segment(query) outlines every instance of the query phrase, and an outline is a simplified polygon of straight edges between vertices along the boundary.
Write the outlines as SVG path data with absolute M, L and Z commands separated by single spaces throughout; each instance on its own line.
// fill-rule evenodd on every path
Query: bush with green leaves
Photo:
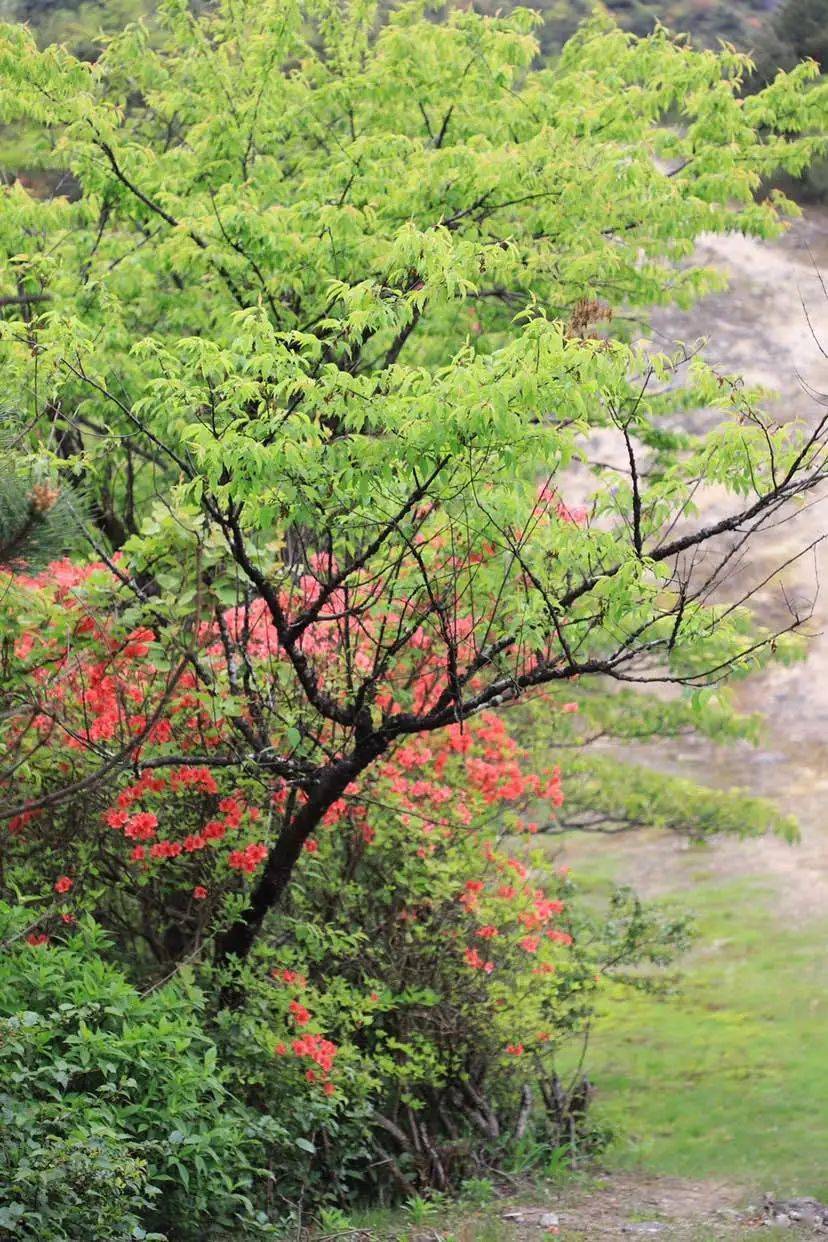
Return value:
M 198 1023 L 208 1019 L 223 1084 L 249 1114 L 270 1174 L 254 1177 L 256 1208 L 278 1217 L 333 1197 L 337 1203 L 452 1187 L 491 1164 L 509 1163 L 515 1141 L 530 1143 L 538 1160 L 562 1149 L 583 1150 L 593 1141 L 579 1081 L 562 1085 L 557 1071 L 562 1050 L 585 1035 L 605 980 L 622 979 L 647 987 L 685 940 L 684 924 L 642 909 L 631 895 L 619 895 L 608 916 L 588 918 L 566 876 L 551 867 L 536 844 L 565 803 L 558 769 L 539 777 L 497 716 L 488 715 L 401 750 L 346 800 L 334 805 L 305 849 L 287 899 L 241 970 L 214 962 L 214 944 L 256 880 L 246 862 L 256 784 L 222 786 L 205 768 L 174 768 L 170 776 L 120 780 L 91 799 L 13 824 L 6 848 L 4 883 L 8 891 L 30 886 L 28 938 L 18 941 L 24 967 L 33 953 L 45 973 L 53 948 L 60 961 L 66 944 L 88 949 L 89 929 L 75 920 L 92 914 L 111 931 L 93 949 L 151 997 L 171 990 L 170 1004 L 184 1004 Z M 200 990 L 183 988 L 194 972 Z
M 86 915 L 73 916 L 65 904 L 46 935 L 30 909 L 0 907 L 5 953 L 0 973 L 2 1221 L 13 1237 L 63 1240 L 86 1236 L 194 1238 L 256 1237 L 316 1215 L 323 1207 L 388 1202 L 434 1190 L 457 1190 L 462 1181 L 519 1159 L 531 1165 L 586 1154 L 604 1139 L 585 1115 L 589 1092 L 581 1078 L 560 1081 L 560 1053 L 587 1032 L 599 993 L 614 982 L 650 988 L 687 938 L 686 923 L 643 908 L 630 894 L 618 893 L 608 914 L 586 914 L 566 876 L 554 873 L 536 852 L 530 869 L 507 844 L 467 837 L 443 843 L 423 862 L 411 833 L 394 818 L 377 827 L 376 849 L 365 851 L 363 832 L 330 831 L 312 856 L 289 907 L 234 982 L 242 998 L 232 1006 L 216 1005 L 215 967 L 201 962 L 183 966 L 169 979 L 139 991 L 114 964 L 118 948 Z M 348 881 L 333 900 L 329 876 L 342 849 L 352 854 Z
M 284 1132 L 273 1119 L 253 1119 L 230 1094 L 214 1041 L 204 1028 L 204 996 L 182 975 L 173 984 L 141 994 L 110 962 L 108 938 L 87 918 L 47 948 L 30 930 L 27 909 L 2 906 L 0 915 L 0 1237 L 46 1242 L 77 1242 L 82 1238 L 118 1239 L 157 1236 L 184 1239 L 258 1233 L 248 1197 L 265 1147 L 284 1139 Z
M 535 1167 L 566 1151 L 573 1162 L 602 1145 L 603 1137 L 586 1114 L 588 1091 L 580 1075 L 562 1081 L 561 1057 L 586 1036 L 598 1002 L 614 982 L 642 988 L 660 987 L 664 968 L 687 942 L 687 920 L 644 907 L 628 892 L 617 892 L 608 910 L 587 911 L 567 877 L 554 872 L 539 849 L 529 856 L 513 843 L 472 838 L 441 845 L 423 863 L 416 844 L 429 839 L 388 817 L 370 851 L 360 848 L 359 833 L 330 832 L 311 857 L 269 944 L 262 944 L 244 973 L 244 1008 L 218 1014 L 224 1058 L 237 1074 L 256 1083 L 254 1097 L 265 1111 L 296 1122 L 303 1115 L 315 1152 L 308 1168 L 308 1200 L 333 1194 L 337 1203 L 386 1202 L 431 1190 L 456 1191 L 464 1179 L 511 1163 L 519 1147 L 531 1146 Z M 302 1091 L 303 1081 L 323 1078 L 302 1042 L 303 1031 L 325 1032 L 333 1059 L 329 1096 L 337 1111 L 315 1115 Z M 276 1043 L 284 1073 L 276 1078 L 269 1061 L 276 1011 L 290 1024 L 300 1024 L 300 1038 Z M 341 850 L 350 853 L 347 879 L 333 896 L 329 879 Z

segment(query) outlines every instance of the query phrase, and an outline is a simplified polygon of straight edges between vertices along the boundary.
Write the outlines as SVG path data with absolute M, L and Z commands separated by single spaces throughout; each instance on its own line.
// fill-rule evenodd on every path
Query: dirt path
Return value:
M 795 849 L 776 839 L 716 842 L 707 861 L 724 877 L 756 877 L 773 885 L 778 895 L 780 916 L 787 921 L 822 916 L 828 909 L 828 594 L 818 584 L 828 582 L 828 541 L 762 591 L 758 611 L 763 620 L 783 617 L 787 606 L 781 589 L 801 603 L 817 598 L 807 662 L 786 668 L 778 666 L 746 683 L 737 694 L 740 707 L 765 714 L 766 724 L 759 749 L 743 743 L 723 749 L 695 739 L 622 749 L 623 757 L 720 787 L 742 788 L 774 799 L 801 822 L 803 842 Z M 659 314 L 651 337 L 658 348 L 707 337 L 706 357 L 718 366 L 781 394 L 774 406 L 781 422 L 794 417 L 812 422 L 824 412 L 818 394 L 828 394 L 828 211 L 811 211 L 781 239 L 770 244 L 739 236 L 709 239 L 701 248 L 701 259 L 729 273 L 730 290 L 707 298 L 691 311 Z M 684 844 L 666 834 L 642 834 L 627 841 L 622 849 L 621 878 L 647 896 L 690 883 Z M 741 580 L 757 581 L 813 540 L 828 533 L 828 496 L 756 539 Z M 603 843 L 576 842 L 570 861 L 582 868 L 592 849 L 603 850 Z
M 505 1242 L 509 1235 L 508 1225 L 513 1225 L 515 1242 L 529 1242 L 542 1236 L 572 1240 L 613 1239 L 632 1239 L 636 1237 L 656 1237 L 686 1241 L 700 1239 L 728 1239 L 754 1235 L 761 1226 L 747 1222 L 760 1219 L 758 1211 L 745 1213 L 745 1194 L 737 1187 L 718 1181 L 699 1182 L 682 1179 L 631 1174 L 612 1174 L 566 1190 L 558 1198 L 552 1197 L 550 1207 L 516 1211 L 520 1219 L 515 1220 L 510 1209 L 499 1216 L 507 1228 L 502 1235 Z M 770 1231 L 761 1225 L 762 1237 Z
M 440 1242 L 590 1242 L 628 1242 L 632 1239 L 652 1237 L 679 1242 L 735 1242 L 739 1239 L 766 1240 L 783 1236 L 789 1239 L 826 1238 L 828 1229 L 803 1220 L 775 1215 L 760 1202 L 751 1203 L 742 1188 L 721 1180 L 698 1181 L 633 1173 L 610 1173 L 590 1177 L 549 1194 L 500 1199 L 475 1210 L 456 1209 L 442 1219 L 408 1229 L 380 1233 L 357 1231 L 351 1242 Z M 796 1217 L 798 1205 L 808 1201 L 793 1201 L 790 1207 Z
M 734 1242 L 738 1239 L 809 1238 L 828 1237 L 828 1230 L 789 1217 L 784 1220 L 763 1208 L 762 1202 L 751 1203 L 743 1188 L 721 1180 L 699 1181 L 634 1173 L 610 1173 L 592 1177 L 542 1198 L 505 1200 L 448 1220 L 442 1226 L 412 1231 L 412 1242 L 540 1242 L 544 1239 L 565 1242 L 608 1242 L 653 1237 L 680 1242 Z

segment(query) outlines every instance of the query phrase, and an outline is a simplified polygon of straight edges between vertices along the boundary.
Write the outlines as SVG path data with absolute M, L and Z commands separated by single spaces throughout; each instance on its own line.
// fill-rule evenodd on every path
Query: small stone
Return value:
M 539 1220 L 539 1225 L 543 1228 L 553 1228 L 559 1226 L 559 1218 L 557 1214 L 549 1212 L 542 1215 Z
M 652 1235 L 663 1232 L 666 1226 L 658 1221 L 646 1221 L 627 1224 L 622 1227 L 622 1232 L 643 1235 Z

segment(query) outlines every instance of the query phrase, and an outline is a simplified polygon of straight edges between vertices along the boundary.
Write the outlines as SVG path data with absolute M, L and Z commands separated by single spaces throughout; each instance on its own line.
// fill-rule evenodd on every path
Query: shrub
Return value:
M 423 860 L 421 843 L 430 839 L 404 814 L 389 813 L 369 849 L 341 824 L 328 832 L 304 868 L 289 903 L 244 974 L 246 1004 L 242 1012 L 219 1014 L 223 1057 L 238 1078 L 252 1077 L 253 1097 L 265 1112 L 302 1110 L 314 1151 L 308 1170 L 309 1198 L 332 1194 L 341 1202 L 387 1200 L 431 1189 L 456 1190 L 463 1181 L 509 1163 L 521 1143 L 532 1151 L 531 1164 L 545 1163 L 564 1148 L 574 1160 L 603 1141 L 585 1112 L 590 1088 L 577 1076 L 563 1085 L 559 1075 L 561 1053 L 586 1035 L 599 997 L 615 979 L 653 987 L 653 966 L 664 967 L 687 939 L 686 922 L 646 910 L 628 893 L 617 893 L 609 910 L 586 914 L 568 877 L 553 869 L 538 850 L 530 860 L 521 845 L 470 834 L 437 842 Z M 308 1080 L 344 1106 L 326 1118 L 300 1102 Z M 275 1045 L 284 1072 L 277 1080 L 267 1061 L 273 1049 L 274 1012 L 295 1029 L 295 1037 Z M 329 1040 L 334 1062 L 330 1077 L 316 1068 L 311 1043 Z
M 172 1238 L 257 1236 L 327 1203 L 391 1200 L 430 1188 L 457 1190 L 462 1181 L 512 1157 L 516 1141 L 530 1142 L 534 1163 L 589 1139 L 583 1083 L 562 1089 L 555 1069 L 565 1042 L 587 1030 L 598 987 L 632 967 L 668 961 L 684 938 L 685 925 L 646 914 L 633 899 L 618 895 L 611 920 L 592 921 L 577 913 L 567 877 L 525 865 L 500 846 L 476 843 L 466 836 L 440 844 L 423 867 L 416 838 L 393 818 L 369 853 L 340 831 L 328 833 L 284 915 L 242 971 L 244 1004 L 210 1013 L 193 975 L 215 996 L 214 967 L 186 968 L 142 995 L 107 958 L 113 955 L 112 941 L 85 915 L 45 938 L 23 910 L 0 906 L 0 932 L 6 945 L 0 973 L 1 1168 L 0 1219 L 11 1238 L 54 1239 L 143 1236 L 137 1230 Z M 347 882 L 334 897 L 326 871 L 343 848 L 356 853 Z
M 233 727 L 189 678 L 165 694 L 165 650 L 159 635 L 135 629 L 111 606 L 113 578 L 108 568 L 60 563 L 32 581 L 18 574 L 5 592 L 7 687 L 31 691 L 33 714 L 6 726 L 19 729 L 17 789 L 29 785 L 48 804 L 12 818 L 4 847 L 6 892 L 30 891 L 32 951 L 44 955 L 73 940 L 76 919 L 90 914 L 111 933 L 96 950 L 138 987 L 170 986 L 181 1003 L 179 975 L 194 971 L 201 988 L 188 1003 L 200 1025 L 206 1008 L 223 1081 L 262 1140 L 260 1175 L 244 1166 L 237 1178 L 257 1210 L 272 1220 L 331 1199 L 339 1203 L 450 1187 L 512 1158 L 522 1143 L 534 1160 L 593 1142 L 583 1082 L 560 1085 L 557 1072 L 562 1047 L 585 1032 L 605 978 L 661 964 L 683 941 L 684 926 L 647 915 L 631 897 L 619 898 L 608 920 L 586 918 L 568 882 L 535 847 L 541 837 L 585 816 L 596 826 L 622 813 L 688 832 L 783 830 L 788 825 L 768 805 L 709 792 L 690 800 L 686 783 L 663 789 L 604 758 L 569 760 L 578 777 L 570 792 L 565 773 L 516 741 L 508 718 L 489 711 L 398 747 L 332 803 L 300 853 L 285 901 L 271 914 L 246 968 L 215 960 L 214 943 L 255 888 L 273 831 L 307 797 L 303 790 L 224 761 L 226 735 Z M 721 702 L 660 704 L 578 687 L 578 701 L 550 691 L 518 725 L 576 748 L 593 731 L 640 734 L 700 726 L 713 736 L 731 736 L 745 727 Z M 48 805 L 52 791 L 61 793 L 69 770 L 79 779 L 99 743 L 115 743 L 144 730 L 137 764 Z M 278 678 L 278 650 L 267 622 L 249 623 L 250 668 Z M 215 626 L 201 627 L 201 667 L 221 658 L 220 627 L 235 633 L 241 615 L 229 607 Z M 427 694 L 432 656 L 424 636 L 412 675 L 396 694 Z M 192 745 L 210 747 L 207 762 L 187 763 Z
M 254 1227 L 246 1192 L 250 1191 L 265 1132 L 274 1139 L 281 1133 L 274 1122 L 261 1121 L 257 1130 L 229 1093 L 214 1043 L 203 1028 L 203 996 L 181 976 L 173 984 L 142 995 L 106 960 L 107 937 L 86 918 L 64 940 L 45 946 L 27 928 L 25 909 L 0 908 L 0 1118 L 0 1235 L 40 1242 L 77 1242 L 81 1238 L 141 1237 L 140 1229 L 182 1240 Z

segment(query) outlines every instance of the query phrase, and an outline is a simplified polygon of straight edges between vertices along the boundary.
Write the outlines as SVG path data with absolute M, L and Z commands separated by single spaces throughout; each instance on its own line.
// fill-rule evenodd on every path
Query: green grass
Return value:
M 828 1199 L 828 922 L 805 922 L 797 929 L 785 927 L 775 912 L 772 894 L 755 883 L 722 883 L 709 876 L 679 898 L 698 914 L 699 942 L 686 960 L 679 993 L 666 999 L 637 996 L 612 1005 L 592 1044 L 588 1070 L 599 1088 L 595 1113 L 613 1123 L 619 1136 L 608 1157 L 611 1164 L 697 1178 L 723 1178 L 781 1194 L 805 1193 Z

